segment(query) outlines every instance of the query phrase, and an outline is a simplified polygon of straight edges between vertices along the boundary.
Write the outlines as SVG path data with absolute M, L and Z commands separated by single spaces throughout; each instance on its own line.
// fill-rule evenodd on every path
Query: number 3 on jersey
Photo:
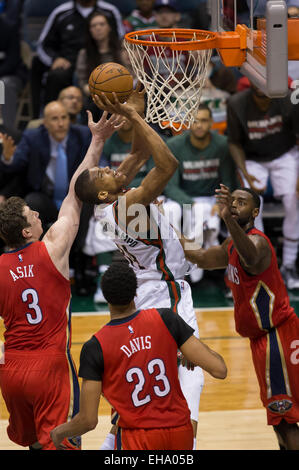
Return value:
M 28 303 L 28 307 L 29 309 L 33 309 L 35 313 L 35 317 L 34 315 L 33 317 L 31 313 L 26 313 L 26 315 L 27 319 L 30 324 L 37 324 L 41 322 L 43 317 L 42 312 L 38 304 L 39 299 L 36 290 L 35 290 L 31 288 L 24 290 L 22 293 L 22 300 L 24 303 Z
M 135 407 L 138 407 L 150 402 L 152 397 L 148 393 L 144 398 L 140 399 L 139 395 L 144 388 L 145 382 L 145 378 L 143 372 L 140 368 L 134 367 L 127 371 L 126 375 L 126 379 L 129 383 L 134 381 L 134 375 L 138 377 L 138 381 L 135 385 L 134 389 L 132 393 L 132 401 Z M 151 376 L 155 371 L 155 366 L 159 367 L 158 368 L 158 372 L 155 376 L 155 381 L 163 381 L 163 389 L 156 385 L 153 388 L 154 394 L 159 397 L 163 397 L 167 395 L 170 391 L 170 385 L 167 377 L 165 374 L 165 367 L 164 362 L 160 359 L 154 359 L 149 362 L 147 366 L 148 371 Z

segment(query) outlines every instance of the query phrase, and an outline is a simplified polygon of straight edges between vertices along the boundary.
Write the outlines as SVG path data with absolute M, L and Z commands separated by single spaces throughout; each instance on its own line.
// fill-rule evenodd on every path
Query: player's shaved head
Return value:
M 250 188 L 242 188 L 241 191 L 246 192 L 246 193 L 251 195 L 253 201 L 254 207 L 260 209 L 260 204 L 261 204 L 259 195 L 253 190 Z

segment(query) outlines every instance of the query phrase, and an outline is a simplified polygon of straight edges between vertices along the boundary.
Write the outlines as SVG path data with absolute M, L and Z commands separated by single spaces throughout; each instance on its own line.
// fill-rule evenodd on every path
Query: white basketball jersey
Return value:
M 189 269 L 189 265 L 185 257 L 183 249 L 176 232 L 170 224 L 168 218 L 163 215 L 156 204 L 151 204 L 147 208 L 147 214 L 150 219 L 150 230 L 141 234 L 139 229 L 137 234 L 136 222 L 134 228 L 135 232 L 132 231 L 133 224 L 129 224 L 127 228 L 122 224 L 118 212 L 120 212 L 118 200 L 110 205 L 100 205 L 97 207 L 96 216 L 102 226 L 104 234 L 112 238 L 114 242 L 133 268 L 139 281 L 156 280 L 173 281 L 179 279 L 183 279 Z

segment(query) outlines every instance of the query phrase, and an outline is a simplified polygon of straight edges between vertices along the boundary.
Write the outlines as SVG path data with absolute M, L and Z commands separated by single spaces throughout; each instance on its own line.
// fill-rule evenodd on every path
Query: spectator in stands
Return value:
M 85 118 L 84 121 L 82 117 L 83 101 L 83 96 L 82 92 L 80 88 L 75 86 L 70 86 L 65 88 L 60 92 L 58 96 L 58 100 L 62 103 L 68 112 L 71 124 L 81 124 L 85 123 Z M 43 117 L 38 119 L 34 119 L 30 121 L 27 126 L 27 129 L 32 129 L 37 127 L 44 123 Z
M 126 33 L 133 31 L 142 30 L 150 28 L 154 28 L 157 27 L 157 24 L 153 10 L 154 5 L 156 0 L 136 0 L 137 8 L 133 10 L 129 16 L 124 19 L 123 21 Z
M 25 130 L 22 138 L 17 147 L 14 148 L 12 139 L 7 136 L 2 135 L 3 145 L 2 158 L 0 164 L 0 171 L 9 174 L 22 171 L 24 181 L 26 185 L 26 202 L 34 210 L 38 211 L 44 227 L 56 220 L 59 207 L 67 191 L 69 182 L 74 172 L 86 153 L 90 140 L 90 130 L 84 126 L 70 124 L 70 118 L 64 106 L 57 100 L 46 105 L 44 112 L 44 124 L 36 129 Z M 66 159 L 67 168 L 64 182 L 57 181 L 56 168 L 62 158 Z M 56 184 L 61 185 L 56 188 Z
M 154 12 L 158 28 L 173 28 L 177 26 L 181 18 L 181 15 L 178 4 L 176 0 L 156 0 L 154 7 Z
M 124 30 L 120 13 L 118 9 L 113 5 L 101 0 L 76 0 L 73 2 L 67 2 L 55 8 L 49 17 L 43 29 L 38 42 L 37 54 L 32 63 L 31 80 L 33 115 L 34 118 L 38 118 L 40 113 L 41 103 L 41 92 L 43 75 L 47 72 L 44 94 L 42 105 L 54 100 L 56 100 L 60 91 L 73 83 L 73 75 L 79 50 L 84 46 L 84 34 L 81 32 L 85 30 L 87 17 L 94 11 L 99 10 L 109 16 L 113 25 L 115 33 L 121 38 L 124 34 Z
M 220 227 L 220 220 L 217 210 L 215 196 L 215 190 L 221 182 L 233 190 L 237 187 L 235 166 L 228 149 L 227 138 L 211 130 L 213 123 L 211 111 L 207 105 L 201 104 L 194 122 L 189 130 L 167 140 L 167 144 L 179 162 L 179 167 L 167 186 L 164 193 L 167 198 L 178 203 L 181 211 L 184 204 L 183 217 L 183 232 L 188 238 L 192 238 L 197 234 L 201 233 L 203 228 L 203 241 L 204 247 L 217 246 Z M 191 273 L 191 282 L 198 282 L 202 276 L 202 271 L 198 268 Z M 167 200 L 163 207 L 167 207 Z
M 77 58 L 75 71 L 78 84 L 84 95 L 84 108 L 91 110 L 95 119 L 101 115 L 100 110 L 94 104 L 90 96 L 88 81 L 90 74 L 97 66 L 107 62 L 112 62 L 121 63 L 121 42 L 115 32 L 110 17 L 102 12 L 96 11 L 91 14 L 87 19 L 86 32 L 86 36 L 84 48 L 80 49 Z
M 12 24 L 4 17 L 0 15 L 0 78 L 2 87 L 0 89 L 0 100 L 3 123 L 6 128 L 13 129 L 15 125 L 16 113 L 17 111 L 18 97 L 28 78 L 28 70 L 21 57 L 20 46 L 20 36 L 17 26 Z
M 297 205 L 296 184 L 297 180 L 296 157 L 297 152 L 296 143 L 296 136 L 299 132 L 298 106 L 293 105 L 290 98 L 290 91 L 285 98 L 275 98 L 271 99 L 266 96 L 255 86 L 251 84 L 250 88 L 235 94 L 228 100 L 227 113 L 227 127 L 229 146 L 233 158 L 242 175 L 244 184 L 261 194 L 266 190 L 269 177 L 273 188 L 274 197 L 281 198 L 285 213 L 282 230 L 283 234 L 283 250 L 281 271 L 288 289 L 299 288 L 299 280 L 295 265 L 297 259 L 299 235 L 297 227 Z M 262 217 L 255 221 L 257 228 L 263 229 Z
M 80 124 L 82 120 L 83 99 L 83 95 L 81 89 L 75 86 L 71 86 L 61 90 L 58 96 L 58 100 L 64 105 L 69 115 L 72 124 Z

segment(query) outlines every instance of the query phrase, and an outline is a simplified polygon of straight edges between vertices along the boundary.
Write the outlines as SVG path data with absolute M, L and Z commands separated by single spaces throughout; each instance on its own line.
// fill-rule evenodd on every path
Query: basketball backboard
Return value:
M 257 0 L 211 0 L 211 17 L 212 21 L 211 28 L 212 31 L 235 31 L 237 24 L 246 24 L 247 38 L 246 58 L 240 70 L 243 74 L 269 97 L 281 97 L 286 95 L 288 90 L 288 30 L 287 7 L 285 1 L 279 0 L 271 0 L 264 2 Z M 263 2 L 265 8 L 260 7 Z

